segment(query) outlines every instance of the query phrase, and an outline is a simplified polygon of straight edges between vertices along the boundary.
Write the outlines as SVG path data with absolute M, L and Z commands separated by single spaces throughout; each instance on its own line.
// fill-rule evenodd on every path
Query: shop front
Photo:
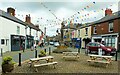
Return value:
M 15 35 L 11 35 L 11 51 L 17 51 L 22 50 L 24 46 L 23 47 L 23 43 L 25 42 L 25 36 Z
M 27 48 L 31 48 L 34 44 L 34 36 L 27 35 Z

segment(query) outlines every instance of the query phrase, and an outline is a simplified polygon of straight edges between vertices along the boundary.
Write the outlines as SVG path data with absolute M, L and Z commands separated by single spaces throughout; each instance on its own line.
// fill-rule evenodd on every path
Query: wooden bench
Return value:
M 97 60 L 86 60 L 89 62 L 98 63 L 102 63 L 107 65 L 104 67 L 107 67 L 109 63 L 110 64 L 111 63 L 107 61 Z
M 49 62 L 49 63 L 37 64 L 33 66 L 36 68 L 36 72 L 38 72 L 37 67 L 43 66 L 54 65 L 54 67 L 55 69 L 55 65 L 58 63 L 56 62 Z

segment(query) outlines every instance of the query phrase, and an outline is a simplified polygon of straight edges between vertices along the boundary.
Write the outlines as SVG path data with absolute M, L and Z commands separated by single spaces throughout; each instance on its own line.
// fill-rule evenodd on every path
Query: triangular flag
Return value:
M 93 2 L 94 4 L 96 3 L 94 2 Z

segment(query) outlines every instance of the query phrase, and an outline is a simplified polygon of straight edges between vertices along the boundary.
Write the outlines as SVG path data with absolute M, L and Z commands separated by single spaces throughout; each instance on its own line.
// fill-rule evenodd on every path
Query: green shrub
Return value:
M 39 56 L 46 56 L 46 52 L 43 50 L 41 50 L 39 54 Z
M 13 61 L 11 56 L 7 56 L 3 58 L 3 60 L 2 65 L 9 64 L 9 63 L 14 64 L 16 63 Z

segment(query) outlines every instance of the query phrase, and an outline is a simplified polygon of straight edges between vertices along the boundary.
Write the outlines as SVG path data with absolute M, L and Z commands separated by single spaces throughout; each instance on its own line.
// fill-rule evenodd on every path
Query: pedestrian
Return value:
M 105 45 L 105 43 L 106 42 L 102 41 L 102 44 Z
M 34 48 L 36 51 L 36 43 L 34 43 Z
M 23 41 L 22 45 L 23 53 L 24 51 L 25 43 Z

